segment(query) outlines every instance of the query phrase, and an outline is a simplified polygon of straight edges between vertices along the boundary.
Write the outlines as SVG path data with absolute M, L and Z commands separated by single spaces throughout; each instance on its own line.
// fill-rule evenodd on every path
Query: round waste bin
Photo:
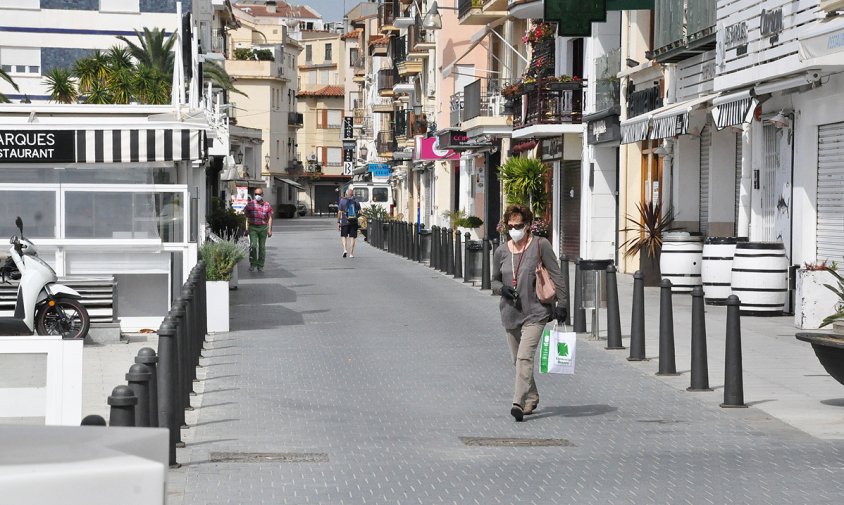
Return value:
M 704 291 L 705 303 L 712 305 L 723 305 L 731 292 L 731 270 L 737 242 L 747 242 L 747 238 L 729 237 L 707 237 L 703 243 L 701 278 Z
M 701 237 L 692 235 L 687 232 L 670 232 L 664 234 L 660 258 L 660 270 L 662 278 L 672 281 L 672 292 L 691 292 L 694 287 L 701 285 L 702 254 L 703 246 Z
M 418 231 L 419 237 L 420 257 L 420 261 L 426 263 L 430 263 L 431 247 L 431 231 L 427 229 L 422 229 Z
M 612 264 L 612 260 L 580 260 L 580 268 L 582 273 L 581 294 L 581 308 L 587 309 L 606 308 L 606 268 Z
M 465 275 L 467 281 L 482 281 L 482 276 L 483 242 L 479 240 L 471 240 L 466 243 Z
M 741 315 L 762 316 L 782 316 L 787 294 L 788 261 L 785 255 L 785 249 L 782 242 L 744 242 L 736 245 L 731 272 L 731 292 L 741 300 L 740 311 Z

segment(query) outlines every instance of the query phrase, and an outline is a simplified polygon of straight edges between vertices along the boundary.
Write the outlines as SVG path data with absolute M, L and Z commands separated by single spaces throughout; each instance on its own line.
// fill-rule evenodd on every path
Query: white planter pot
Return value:
M 821 270 L 813 271 L 801 269 L 797 271 L 794 318 L 794 326 L 801 329 L 815 329 L 819 328 L 824 318 L 834 313 L 836 304 L 838 300 L 836 295 L 823 285 L 825 284 L 836 285 L 836 279 L 827 271 Z
M 229 332 L 229 281 L 206 281 L 207 328 L 209 333 Z

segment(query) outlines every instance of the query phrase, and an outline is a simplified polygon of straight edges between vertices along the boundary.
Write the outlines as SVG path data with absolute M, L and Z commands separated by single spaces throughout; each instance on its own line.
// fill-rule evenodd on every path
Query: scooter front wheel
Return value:
M 56 298 L 53 306 L 46 302 L 40 306 L 36 315 L 36 330 L 39 335 L 61 335 L 63 339 L 83 339 L 87 334 L 90 327 L 90 317 L 86 309 L 78 300 L 70 298 Z

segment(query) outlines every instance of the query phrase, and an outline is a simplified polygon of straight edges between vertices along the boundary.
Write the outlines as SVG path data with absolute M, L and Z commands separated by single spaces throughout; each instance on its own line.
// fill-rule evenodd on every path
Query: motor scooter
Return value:
M 10 238 L 10 256 L 0 268 L 3 283 L 11 284 L 6 277 L 14 279 L 18 271 L 20 276 L 13 317 L 0 317 L 0 335 L 31 335 L 36 332 L 40 335 L 60 335 L 65 339 L 80 339 L 87 335 L 90 325 L 90 316 L 80 301 L 81 295 L 72 288 L 58 283 L 55 271 L 37 255 L 37 250 L 32 242 L 23 236 L 23 221 L 18 216 L 15 222 L 19 232 Z

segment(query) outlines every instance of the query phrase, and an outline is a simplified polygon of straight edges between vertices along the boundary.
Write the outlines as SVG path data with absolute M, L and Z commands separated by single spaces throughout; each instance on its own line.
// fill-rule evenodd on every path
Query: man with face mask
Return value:
M 265 245 L 267 237 L 272 237 L 273 207 L 263 199 L 263 192 L 262 188 L 257 188 L 254 193 L 254 198 L 247 203 L 244 209 L 246 220 L 246 228 L 250 238 L 250 271 L 258 270 L 263 271 L 265 260 Z
M 515 392 L 510 412 L 517 422 L 521 422 L 524 416 L 532 413 L 539 405 L 539 396 L 534 377 L 534 359 L 544 326 L 552 316 L 560 323 L 567 318 L 568 290 L 563 281 L 558 260 L 549 241 L 545 238 L 532 235 L 530 231 L 533 218 L 531 210 L 524 205 L 511 205 L 505 210 L 504 219 L 510 240 L 501 244 L 495 251 L 492 266 L 492 292 L 501 296 L 500 304 L 501 320 L 505 330 L 513 361 L 516 368 Z M 540 261 L 550 275 L 556 288 L 556 308 L 552 302 L 542 303 L 536 295 L 536 270 Z

